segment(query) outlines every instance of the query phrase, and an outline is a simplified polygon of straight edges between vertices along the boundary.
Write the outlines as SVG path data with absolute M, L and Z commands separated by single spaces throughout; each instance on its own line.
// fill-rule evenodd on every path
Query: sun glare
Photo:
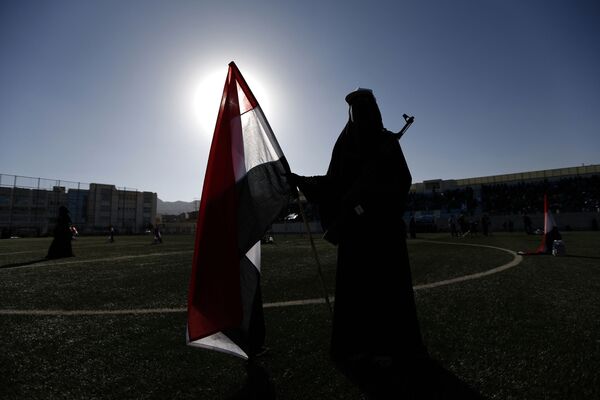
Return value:
M 204 134 L 212 135 L 214 130 L 227 74 L 227 68 L 225 67 L 205 75 L 195 87 L 193 101 L 194 114 Z M 254 95 L 265 113 L 272 110 L 271 105 L 269 100 L 271 97 L 265 87 L 264 82 L 251 73 L 242 71 L 242 73 Z

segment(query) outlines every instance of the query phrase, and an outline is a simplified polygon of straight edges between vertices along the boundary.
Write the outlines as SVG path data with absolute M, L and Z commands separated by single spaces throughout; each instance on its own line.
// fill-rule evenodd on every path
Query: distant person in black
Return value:
M 489 228 L 491 223 L 490 218 L 487 214 L 483 214 L 483 215 L 481 218 L 481 220 L 482 232 L 484 236 L 488 236 L 489 234 Z
M 56 225 L 53 232 L 54 238 L 48 250 L 46 258 L 49 259 L 54 259 L 73 256 L 72 247 L 72 240 L 71 221 L 68 210 L 65 206 L 60 206 Z
M 416 311 L 405 233 L 402 219 L 411 182 L 411 176 L 401 148 L 396 138 L 384 128 L 380 111 L 372 92 L 367 89 L 359 89 L 345 97 L 349 107 L 349 120 L 338 138 L 333 150 L 328 170 L 325 176 L 302 177 L 292 173 L 291 183 L 298 186 L 310 202 L 318 204 L 326 239 L 338 246 L 335 297 L 331 345 L 331 355 L 338 366 L 351 377 L 359 370 L 377 375 L 377 368 L 385 364 L 407 369 L 418 359 L 427 355 L 423 344 Z
M 113 225 L 109 226 L 109 242 L 113 243 L 114 241 L 114 235 L 115 231 Z
M 462 212 L 459 216 L 458 221 L 460 231 L 460 235 L 462 236 L 466 235 L 469 229 L 468 226 L 465 215 Z
M 456 224 L 456 220 L 454 215 L 451 215 L 448 220 L 450 231 L 452 237 L 457 237 L 458 235 Z
M 162 244 L 162 235 L 159 228 L 158 223 L 154 228 L 154 233 L 153 244 Z
M 416 216 L 412 215 L 409 221 L 409 227 L 410 237 L 411 239 L 415 239 L 416 237 L 416 222 L 415 217 Z
M 532 222 L 530 217 L 526 214 L 523 215 L 523 219 L 524 229 L 526 234 L 533 234 Z
M 555 240 L 562 240 L 562 236 L 559 231 L 558 227 L 554 226 L 551 231 L 546 234 L 545 239 L 546 250 L 546 254 L 552 254 L 553 245 Z

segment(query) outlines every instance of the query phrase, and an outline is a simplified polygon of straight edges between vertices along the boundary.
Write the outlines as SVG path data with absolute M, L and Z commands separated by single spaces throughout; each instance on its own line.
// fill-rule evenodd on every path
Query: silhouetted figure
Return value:
M 401 232 L 402 238 L 403 236 L 406 240 L 408 234 L 407 227 L 405 222 L 404 219 L 401 219 L 401 223 L 399 228 Z
M 409 221 L 409 227 L 410 237 L 411 239 L 415 239 L 416 237 L 416 221 L 414 215 L 412 215 Z
M 514 228 L 514 225 L 511 219 L 508 219 L 503 222 L 503 227 L 504 231 L 512 233 Z
M 481 218 L 481 220 L 482 232 L 484 236 L 488 236 L 489 232 L 489 228 L 491 224 L 491 222 L 490 217 L 486 214 L 484 214 Z
M 68 209 L 60 205 L 56 225 L 53 232 L 54 237 L 47 254 L 46 259 L 54 259 L 73 256 L 72 247 L 72 240 L 71 221 Z
M 458 235 L 456 219 L 454 215 L 452 215 L 448 218 L 449 230 L 450 228 L 451 237 L 457 237 Z
M 113 226 L 109 226 L 109 242 L 113 243 L 114 242 L 114 238 L 115 230 Z
M 460 231 L 460 236 L 462 236 L 466 235 L 469 229 L 468 226 L 465 215 L 462 212 L 459 216 L 458 221 L 458 223 Z
M 338 138 L 333 150 L 328 170 L 325 176 L 302 177 L 292 174 L 291 183 L 298 186 L 309 200 L 318 205 L 326 239 L 338 246 L 335 297 L 331 345 L 331 354 L 338 367 L 367 392 L 372 392 L 373 387 L 389 388 L 398 383 L 398 371 L 411 369 L 428 355 L 422 341 L 416 310 L 405 235 L 401 225 L 411 181 L 411 176 L 399 143 L 383 126 L 381 115 L 374 96 L 369 89 L 359 89 L 345 97 L 349 105 L 349 120 Z
M 523 221 L 525 233 L 529 235 L 529 234 L 533 234 L 532 222 L 530 217 L 526 214 L 524 214 L 523 217 Z
M 263 236 L 261 239 L 261 244 L 274 244 L 274 236 L 272 231 L 270 230 L 268 230 Z
M 475 235 L 477 235 L 478 231 L 478 221 L 473 217 L 472 216 L 469 220 L 468 225 L 469 226 L 468 231 L 472 236 Z
M 153 244 L 162 244 L 162 235 L 159 227 L 158 224 L 154 227 L 154 231 Z
M 558 227 L 554 226 L 550 232 L 546 234 L 545 239 L 546 243 L 546 254 L 552 254 L 553 246 L 555 240 L 562 240 L 562 236 L 559 231 Z

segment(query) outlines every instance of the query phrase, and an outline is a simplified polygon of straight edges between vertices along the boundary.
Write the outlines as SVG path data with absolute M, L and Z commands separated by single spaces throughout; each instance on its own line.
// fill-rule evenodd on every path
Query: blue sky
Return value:
M 229 61 L 235 61 L 261 103 L 293 171 L 307 176 L 325 173 L 333 144 L 348 117 L 344 96 L 358 86 L 374 89 L 387 129 L 398 130 L 403 126 L 402 113 L 414 114 L 416 121 L 401 142 L 415 182 L 430 179 L 460 178 L 600 163 L 600 3 L 593 1 L 512 0 L 396 1 L 84 1 L 5 1 L 0 2 L 0 173 L 89 182 L 108 183 L 157 192 L 161 200 L 190 200 L 200 197 L 214 121 Z

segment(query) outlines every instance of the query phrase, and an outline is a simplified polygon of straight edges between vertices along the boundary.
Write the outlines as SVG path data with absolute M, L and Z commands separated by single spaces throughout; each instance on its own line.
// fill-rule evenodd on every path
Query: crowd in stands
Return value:
M 435 191 L 427 194 L 410 192 L 408 199 L 408 210 L 419 210 L 423 211 L 438 210 L 449 212 L 457 210 L 474 210 L 478 204 L 472 188 L 470 186 L 463 189 L 448 190 L 440 192 Z
M 563 178 L 559 180 L 531 182 L 522 182 L 511 184 L 504 184 L 482 185 L 480 193 L 476 194 L 472 187 L 429 193 L 409 193 L 409 199 L 408 210 L 420 211 L 439 210 L 446 212 L 453 212 L 457 210 L 465 212 L 472 212 L 476 210 L 491 214 L 532 213 L 540 211 L 543 200 L 544 194 L 548 195 L 550 208 L 556 212 L 597 212 L 600 208 L 600 176 L 594 175 L 587 177 L 577 177 Z
M 501 184 L 483 185 L 477 191 L 470 187 L 427 193 L 409 193 L 407 209 L 409 214 L 419 211 L 430 211 L 439 210 L 443 213 L 459 215 L 463 213 L 468 215 L 485 213 L 491 215 L 518 214 L 534 214 L 542 211 L 544 194 L 548 195 L 549 204 L 552 212 L 600 212 L 600 174 L 586 177 L 572 177 L 549 181 L 521 182 L 510 184 Z M 296 200 L 290 199 L 289 207 L 279 215 L 277 222 L 302 222 L 301 213 Z M 319 220 L 318 208 L 310 203 L 306 203 L 303 208 L 308 221 Z
M 544 192 L 548 194 L 549 205 L 552 210 L 563 212 L 596 212 L 600 206 L 600 176 L 595 175 L 590 177 L 581 177 L 565 178 L 553 181 L 544 181 L 529 183 L 520 183 L 513 185 L 482 185 L 482 206 L 485 211 L 496 214 L 526 212 L 534 212 L 543 201 Z

